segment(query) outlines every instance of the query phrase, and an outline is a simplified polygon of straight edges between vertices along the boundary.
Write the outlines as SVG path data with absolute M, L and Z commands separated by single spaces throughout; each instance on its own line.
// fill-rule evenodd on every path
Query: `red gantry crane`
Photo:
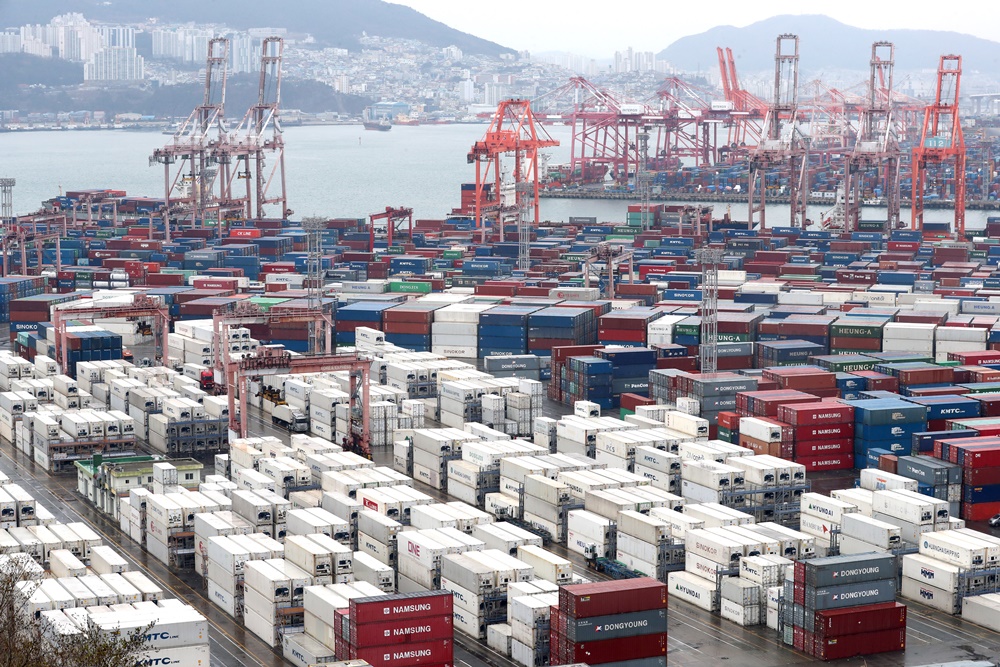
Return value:
M 351 441 L 360 454 L 370 457 L 370 378 L 372 361 L 357 354 L 333 354 L 310 356 L 292 355 L 289 351 L 269 346 L 259 347 L 257 355 L 229 362 L 226 369 L 228 391 L 230 426 L 232 433 L 241 438 L 248 437 L 248 382 L 251 377 L 292 374 L 347 371 L 350 376 L 350 389 Z M 239 396 L 239 411 L 236 410 L 236 392 Z
M 481 231 L 481 242 L 486 240 L 486 217 L 492 215 L 493 223 L 501 234 L 505 220 L 517 220 L 520 227 L 528 224 L 537 227 L 539 220 L 539 150 L 559 145 L 535 119 L 529 100 L 511 99 L 500 102 L 493 119 L 482 140 L 476 142 L 467 155 L 467 162 L 476 164 L 475 224 Z M 503 156 L 513 156 L 512 172 L 508 180 L 502 169 Z M 508 197 L 505 190 L 512 185 L 513 195 Z M 531 216 L 532 220 L 524 220 L 525 215 Z M 492 186 L 492 193 L 487 192 Z
M 732 162 L 754 148 L 761 139 L 761 126 L 768 111 L 768 104 L 741 87 L 737 73 L 735 59 L 731 48 L 717 47 L 725 105 L 713 105 L 720 107 L 712 110 L 712 117 L 724 113 L 729 130 L 728 145 L 728 161 Z
M 136 293 L 130 303 L 96 301 L 84 306 L 73 307 L 82 302 L 75 302 L 57 306 L 53 309 L 52 318 L 55 331 L 55 357 L 65 374 L 69 371 L 69 346 L 67 338 L 67 321 L 74 320 L 124 319 L 128 321 L 153 320 L 152 332 L 154 337 L 155 361 L 161 363 L 166 359 L 167 334 L 169 330 L 170 318 L 167 307 L 156 299 Z
M 920 142 L 913 150 L 912 227 L 923 232 L 924 222 L 924 204 L 926 183 L 929 171 L 937 172 L 939 179 L 949 165 L 953 168 L 954 182 L 954 233 L 958 240 L 964 240 L 966 195 L 965 173 L 966 157 L 964 138 L 959 116 L 959 97 L 962 66 L 962 57 L 957 55 L 942 55 L 939 62 L 935 100 L 925 108 L 923 127 Z
M 398 224 L 404 222 L 408 223 L 409 235 L 409 239 L 412 243 L 413 231 L 413 208 L 401 208 L 386 207 L 384 212 L 374 213 L 369 216 L 370 233 L 369 252 L 374 252 L 376 236 L 375 223 L 378 220 L 386 220 L 387 228 L 387 240 L 388 246 L 392 246 L 395 234 Z

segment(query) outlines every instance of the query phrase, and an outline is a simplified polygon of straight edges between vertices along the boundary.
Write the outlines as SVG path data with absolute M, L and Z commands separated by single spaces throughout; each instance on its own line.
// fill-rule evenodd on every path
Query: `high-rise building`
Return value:
M 230 35 L 230 63 L 229 72 L 234 73 L 251 73 L 258 72 L 260 68 L 261 46 L 261 40 L 244 33 Z
M 474 82 L 470 79 L 466 79 L 459 83 L 459 90 L 458 90 L 461 101 L 465 103 L 470 103 L 475 101 L 476 91 Z
M 88 81 L 138 81 L 144 79 L 144 59 L 138 55 L 134 47 L 115 46 L 103 49 L 95 54 L 85 67 L 84 74 L 84 79 Z
M 106 47 L 135 47 L 135 28 L 127 26 L 109 25 L 98 25 L 97 29 L 102 38 L 103 45 Z
M 507 84 L 491 82 L 487 82 L 484 86 L 484 104 L 491 106 L 496 106 L 507 97 L 508 88 Z
M 87 21 L 82 14 L 73 13 L 58 16 L 52 19 L 49 25 L 51 30 L 47 31 L 47 43 L 57 49 L 58 57 L 65 60 L 80 62 L 88 62 L 95 53 L 103 47 L 103 40 L 98 30 Z
M 20 34 L 16 32 L 0 32 L 0 53 L 20 53 L 22 49 L 22 43 Z

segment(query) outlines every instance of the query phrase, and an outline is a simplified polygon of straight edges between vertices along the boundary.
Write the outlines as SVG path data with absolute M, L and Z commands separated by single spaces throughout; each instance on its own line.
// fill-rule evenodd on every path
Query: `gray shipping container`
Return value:
M 897 568 L 895 556 L 891 554 L 879 553 L 859 554 L 821 558 L 804 561 L 806 569 L 804 581 L 806 586 L 823 587 L 887 579 L 895 580 L 897 576 Z
M 962 468 L 958 466 L 927 457 L 919 457 L 908 456 L 899 458 L 897 474 L 916 480 L 929 485 L 943 485 L 961 483 L 962 475 Z
M 667 617 L 665 609 L 657 609 L 624 614 L 575 619 L 567 617 L 566 635 L 568 640 L 575 642 L 584 642 L 667 632 Z
M 896 596 L 896 582 L 895 577 L 891 580 L 867 581 L 842 585 L 817 588 L 807 586 L 805 592 L 806 614 L 815 611 L 859 606 L 894 601 Z

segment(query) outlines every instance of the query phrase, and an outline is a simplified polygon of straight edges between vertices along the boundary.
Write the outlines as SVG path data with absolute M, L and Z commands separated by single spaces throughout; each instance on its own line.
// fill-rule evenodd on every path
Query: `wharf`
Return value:
M 732 205 L 747 204 L 747 197 L 745 193 L 724 194 L 705 192 L 668 191 L 657 194 L 651 194 L 648 200 L 656 202 L 677 202 L 722 203 Z M 617 192 L 583 188 L 562 190 L 542 190 L 538 193 L 541 198 L 558 199 L 582 199 L 605 200 L 643 201 L 643 196 L 636 192 Z M 1000 201 L 990 200 L 971 200 L 966 203 L 966 210 L 1000 210 Z M 950 209 L 954 206 L 953 202 L 945 200 L 931 200 L 924 203 L 925 209 Z M 836 201 L 830 198 L 810 197 L 806 200 L 809 205 L 834 207 Z M 774 204 L 790 204 L 790 199 L 786 196 L 768 195 L 767 202 Z M 902 208 L 907 209 L 911 204 L 909 199 L 903 198 L 900 203 Z M 882 204 L 865 204 L 863 206 L 886 207 Z

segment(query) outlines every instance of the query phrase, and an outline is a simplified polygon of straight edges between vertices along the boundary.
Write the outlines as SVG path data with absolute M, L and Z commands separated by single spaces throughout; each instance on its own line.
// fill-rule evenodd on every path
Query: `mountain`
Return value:
M 417 40 L 438 47 L 456 46 L 466 53 L 495 56 L 516 51 L 451 28 L 408 7 L 377 0 L 293 0 L 278 7 L 268 0 L 0 0 L 0 27 L 12 27 L 30 23 L 46 23 L 56 15 L 72 12 L 82 13 L 88 19 L 113 22 L 157 20 L 161 23 L 224 23 L 233 28 L 286 28 L 292 33 L 310 33 L 320 45 L 358 50 L 360 36 L 364 33 L 377 36 Z
M 895 66 L 898 71 L 926 69 L 936 70 L 940 55 L 957 54 L 962 55 L 964 71 L 996 72 L 1000 63 L 1000 43 L 955 32 L 928 30 L 872 30 L 853 27 L 822 15 L 780 15 L 743 27 L 719 26 L 702 33 L 678 39 L 658 54 L 658 58 L 667 60 L 679 69 L 691 71 L 710 69 L 717 72 L 716 47 L 730 47 L 736 59 L 739 74 L 773 70 L 776 37 L 780 34 L 792 33 L 799 36 L 800 67 L 802 71 L 814 72 L 827 69 L 868 70 L 872 43 L 876 41 L 889 41 L 895 44 Z

